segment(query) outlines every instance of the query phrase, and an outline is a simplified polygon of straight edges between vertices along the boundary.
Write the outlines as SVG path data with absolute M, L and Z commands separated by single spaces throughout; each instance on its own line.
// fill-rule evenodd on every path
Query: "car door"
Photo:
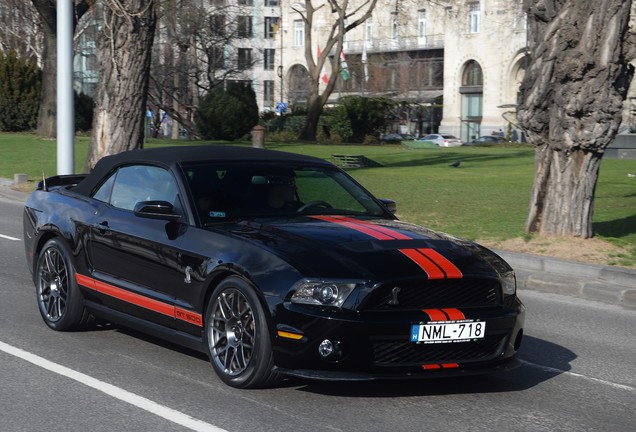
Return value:
M 92 271 L 93 289 L 103 305 L 114 310 L 165 326 L 174 327 L 174 293 L 184 285 L 184 276 L 179 265 L 179 222 L 141 217 L 134 214 L 134 206 L 140 201 L 159 200 L 172 203 L 177 211 L 182 208 L 175 178 L 169 171 L 161 167 L 146 165 L 129 165 L 118 169 L 96 192 L 92 198 L 104 201 L 92 222 L 88 250 Z

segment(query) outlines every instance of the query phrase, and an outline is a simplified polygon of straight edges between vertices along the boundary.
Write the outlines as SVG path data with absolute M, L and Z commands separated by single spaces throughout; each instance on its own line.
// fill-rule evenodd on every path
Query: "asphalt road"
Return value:
M 48 329 L 39 318 L 33 286 L 25 265 L 21 226 L 21 203 L 0 197 L 0 396 L 0 430 L 8 432 L 41 430 L 58 431 L 287 431 L 495 431 L 633 431 L 636 424 L 636 311 L 561 295 L 526 290 L 519 292 L 528 309 L 525 336 L 520 355 L 523 365 L 513 372 L 497 375 L 411 382 L 331 383 L 291 380 L 272 390 L 235 390 L 220 383 L 204 356 L 127 330 L 107 326 L 91 331 L 59 334 Z

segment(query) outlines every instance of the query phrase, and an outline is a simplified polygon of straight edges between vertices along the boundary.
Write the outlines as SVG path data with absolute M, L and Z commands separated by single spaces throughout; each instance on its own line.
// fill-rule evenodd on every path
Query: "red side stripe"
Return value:
M 437 309 L 425 309 L 422 311 L 429 315 L 429 317 L 431 321 L 444 321 L 448 320 L 448 317 L 441 310 Z
M 429 248 L 422 248 L 417 250 L 434 262 L 446 273 L 446 277 L 451 279 L 458 278 L 462 278 L 463 274 L 455 265 L 442 255 L 433 249 Z
M 445 275 L 440 268 L 427 257 L 421 254 L 419 250 L 413 249 L 399 249 L 401 253 L 405 255 L 422 268 L 427 274 L 429 279 L 444 279 Z
M 172 306 L 172 305 L 159 301 L 107 284 L 84 275 L 76 274 L 76 280 L 78 284 L 109 296 L 152 311 L 197 325 L 202 327 L 202 318 L 201 314 L 196 313 Z

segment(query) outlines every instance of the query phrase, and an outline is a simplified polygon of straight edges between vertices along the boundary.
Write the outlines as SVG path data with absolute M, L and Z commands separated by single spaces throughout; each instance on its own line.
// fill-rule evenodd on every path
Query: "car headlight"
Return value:
M 514 271 L 509 271 L 504 273 L 500 273 L 501 284 L 504 295 L 512 295 L 516 294 L 516 279 Z
M 357 282 L 349 281 L 323 280 L 314 280 L 306 279 L 298 282 L 292 287 L 293 294 L 290 299 L 292 303 L 327 306 L 341 307 L 347 298 L 356 286 Z
M 476 243 L 473 244 L 480 249 L 481 255 L 496 272 L 499 276 L 504 296 L 505 295 L 516 295 L 516 280 L 515 273 L 508 263 L 492 251 L 481 246 Z

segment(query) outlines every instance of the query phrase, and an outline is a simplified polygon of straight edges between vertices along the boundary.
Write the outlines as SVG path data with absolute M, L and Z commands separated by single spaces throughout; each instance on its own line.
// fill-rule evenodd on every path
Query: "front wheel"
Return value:
M 35 273 L 36 294 L 40 313 L 45 323 L 51 328 L 58 331 L 67 331 L 74 330 L 86 324 L 90 318 L 89 313 L 85 310 L 82 297 L 76 282 L 74 269 L 70 253 L 65 243 L 58 239 L 51 239 L 43 247 L 38 257 Z
M 225 279 L 216 287 L 209 301 L 206 311 L 205 327 L 207 346 L 211 362 L 218 376 L 228 385 L 238 388 L 253 388 L 270 386 L 278 380 L 278 375 L 273 370 L 273 361 L 271 341 L 263 309 L 253 286 L 243 279 L 233 276 Z

